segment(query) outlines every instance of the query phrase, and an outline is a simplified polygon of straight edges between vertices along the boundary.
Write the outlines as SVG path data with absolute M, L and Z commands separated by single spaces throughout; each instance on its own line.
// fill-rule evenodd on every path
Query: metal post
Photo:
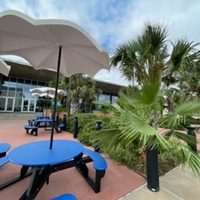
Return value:
M 57 113 L 56 118 L 56 126 L 60 125 L 59 124 L 59 113 Z
M 159 190 L 159 181 L 158 164 L 158 149 L 156 148 L 147 147 L 146 149 L 146 153 L 147 175 L 147 185 L 148 189 L 154 192 L 158 192 Z
M 74 117 L 74 123 L 73 136 L 75 138 L 77 138 L 78 132 L 78 117 Z
M 195 141 L 196 139 L 196 131 L 195 127 L 187 126 L 187 134 L 192 136 L 195 137 Z M 190 148 L 195 152 L 197 153 L 197 145 L 195 144 L 189 144 Z
M 63 121 L 62 122 L 64 125 L 63 130 L 66 131 L 66 122 L 67 118 L 65 113 L 63 116 Z
M 98 120 L 96 120 L 95 129 L 97 131 L 101 129 L 102 127 L 101 128 L 102 121 Z M 100 152 L 100 147 L 96 146 L 94 146 L 94 151 L 99 152 Z

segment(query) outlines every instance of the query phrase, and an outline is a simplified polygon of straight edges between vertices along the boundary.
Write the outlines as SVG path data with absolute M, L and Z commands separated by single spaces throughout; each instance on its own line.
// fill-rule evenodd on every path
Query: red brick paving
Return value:
M 124 166 L 118 164 L 106 157 L 108 164 L 108 168 L 104 177 L 101 182 L 101 189 L 100 193 L 94 193 L 92 189 L 88 185 L 78 172 L 73 168 L 68 169 L 55 173 L 50 176 L 50 181 L 48 185 L 44 185 L 43 187 L 35 199 L 36 200 L 47 200 L 61 193 L 68 192 L 74 193 L 79 200 L 116 200 L 133 190 L 137 188 L 146 183 L 145 179 L 136 173 Z M 17 120 L 0 120 L 0 142 L 7 142 L 11 145 L 11 149 L 21 144 L 32 141 L 47 139 L 50 137 L 50 131 L 45 131 L 42 127 L 38 131 L 38 137 L 26 134 L 23 125 L 28 122 Z M 4 189 L 0 190 L 0 199 L 4 200 L 16 200 L 20 197 L 27 187 L 30 179 L 30 177 L 28 177 L 23 180 L 12 185 Z M 0 184 L 7 180 L 17 175 L 21 167 L 11 163 L 9 163 L 4 166 L 0 168 Z M 61 139 L 73 139 L 72 134 L 65 132 L 57 134 L 57 133 L 54 134 L 54 138 Z M 92 176 L 93 169 L 90 163 L 90 170 Z

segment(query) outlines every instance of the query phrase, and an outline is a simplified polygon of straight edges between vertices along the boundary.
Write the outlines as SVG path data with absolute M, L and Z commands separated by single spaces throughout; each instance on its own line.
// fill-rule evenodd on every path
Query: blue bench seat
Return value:
M 36 136 L 37 136 L 38 132 L 38 127 L 29 125 L 27 124 L 28 125 L 24 125 L 24 127 L 26 131 L 27 134 L 32 134 Z M 31 130 L 31 132 L 28 131 Z
M 83 157 L 81 163 L 78 164 L 77 169 L 83 177 L 91 187 L 94 191 L 96 193 L 100 192 L 101 184 L 101 180 L 104 176 L 107 168 L 107 163 L 104 157 L 99 153 L 92 150 L 88 148 L 84 148 L 83 153 L 83 154 L 87 156 L 88 157 Z M 86 165 L 86 163 L 88 163 L 92 161 L 93 163 L 93 167 L 95 170 L 95 177 L 94 181 L 90 176 L 89 178 L 88 168 Z
M 63 128 L 66 126 L 62 123 L 60 124 L 59 125 L 55 127 L 56 132 L 59 133 L 63 131 Z
M 0 167 L 1 167 L 9 162 L 8 158 L 7 157 L 7 156 L 0 158 Z
M 62 194 L 50 199 L 51 200 L 77 200 L 77 198 L 75 197 L 76 196 L 70 193 L 65 193 L 63 194 Z

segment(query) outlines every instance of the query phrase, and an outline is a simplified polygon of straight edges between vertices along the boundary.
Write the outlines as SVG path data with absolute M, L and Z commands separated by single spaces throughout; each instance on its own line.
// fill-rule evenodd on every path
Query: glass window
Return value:
M 117 102 L 117 98 L 119 97 L 116 96 L 112 96 L 112 103 L 116 103 Z
M 10 84 L 14 87 L 15 86 L 16 88 L 16 85 L 17 79 L 13 77 L 10 77 Z
M 7 96 L 7 87 L 2 86 L 1 88 L 1 92 L 0 96 Z
M 1 85 L 1 89 L 6 90 L 8 89 L 9 85 L 9 79 L 7 77 L 3 77 L 2 80 Z
M 38 81 L 37 83 L 37 81 L 32 81 L 32 85 L 35 86 L 37 86 Z
M 26 84 L 30 85 L 31 83 L 31 81 L 30 80 L 26 80 L 25 78 L 25 84 Z
M 6 110 L 5 109 L 6 98 L 4 98 L 0 97 L 0 110 L 2 111 Z
M 24 83 L 24 79 L 21 79 L 19 77 L 17 82 L 20 83 Z
M 45 86 L 45 83 L 43 82 L 38 82 L 38 85 L 41 86 Z
M 99 97 L 99 101 L 111 102 L 110 101 L 110 95 L 105 94 L 101 94 Z
M 12 111 L 13 109 L 13 104 L 14 98 L 8 98 L 7 101 L 7 109 L 6 107 L 7 111 Z
M 35 100 L 30 100 L 29 112 L 30 111 L 34 111 L 35 109 Z
M 9 97 L 15 97 L 15 88 L 11 87 L 9 87 L 8 94 Z
M 16 93 L 16 97 L 23 97 L 23 84 L 24 86 L 23 82 L 24 84 L 24 79 L 22 79 L 18 78 L 17 83 Z
M 22 99 L 23 98 L 16 98 L 15 101 L 14 111 L 21 111 Z
M 23 88 L 20 88 L 20 87 L 16 89 L 16 97 L 23 97 Z

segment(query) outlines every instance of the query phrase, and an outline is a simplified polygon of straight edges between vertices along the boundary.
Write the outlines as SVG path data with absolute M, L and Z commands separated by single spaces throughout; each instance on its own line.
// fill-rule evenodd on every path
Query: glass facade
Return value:
M 0 112 L 42 112 L 45 108 L 49 108 L 51 105 L 51 101 L 45 98 L 34 96 L 30 93 L 30 89 L 38 87 L 47 87 L 48 83 L 43 82 L 39 81 L 22 78 L 9 76 L 11 77 L 6 77 L 2 75 L 0 75 Z M 115 103 L 117 98 L 117 94 L 107 93 L 103 92 L 105 93 L 103 93 L 97 97 L 97 100 L 102 101 L 104 101 L 110 103 Z M 101 109 L 101 106 L 99 105 L 90 104 L 86 102 L 82 102 L 81 105 L 80 109 L 84 112 L 92 112 L 92 110 L 96 110 Z
M 99 101 L 101 101 L 111 103 L 116 103 L 117 97 L 117 95 L 116 94 L 108 93 L 104 93 L 100 95 L 97 97 L 98 102 Z M 102 106 L 100 105 L 95 105 L 95 110 L 101 109 Z
M 42 111 L 42 106 L 37 105 L 38 96 L 34 96 L 30 93 L 30 89 L 37 87 L 40 87 L 47 86 L 47 84 L 43 82 L 40 82 L 21 78 L 11 77 L 0 76 L 0 112 L 33 112 Z M 44 103 L 40 104 L 41 105 Z

